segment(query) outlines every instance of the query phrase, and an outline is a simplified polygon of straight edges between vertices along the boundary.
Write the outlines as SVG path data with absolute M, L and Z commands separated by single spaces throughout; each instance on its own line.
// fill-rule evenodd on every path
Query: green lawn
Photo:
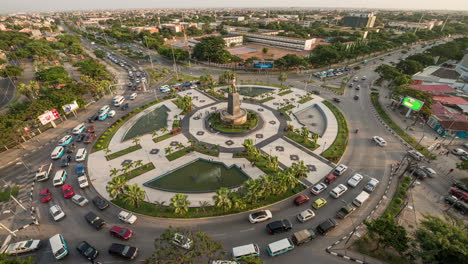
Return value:
M 344 89 L 345 89 L 343 85 L 342 84 L 340 88 L 339 88 L 331 86 L 325 85 L 323 86 L 322 87 L 338 93 L 338 94 L 343 95 L 344 93 Z
M 226 133 L 239 133 L 248 131 L 256 127 L 258 123 L 258 118 L 256 114 L 250 111 L 249 110 L 248 115 L 249 115 L 253 113 L 256 117 L 248 119 L 247 122 L 241 125 L 231 125 L 233 126 L 223 123 L 220 119 L 220 115 L 217 113 L 212 114 L 209 119 L 210 124 L 215 130 Z
M 289 138 L 299 144 L 303 146 L 312 151 L 318 148 L 319 146 L 319 145 L 308 139 L 307 140 L 305 143 L 302 136 L 292 131 L 289 131 L 285 133 L 285 136 Z
M 112 153 L 106 156 L 107 161 L 108 160 L 111 160 L 127 154 L 140 149 L 143 147 L 139 144 L 138 145 L 134 145 L 127 148 L 119 151 L 117 152 Z
M 307 102 L 312 100 L 313 98 L 309 96 L 307 97 L 305 97 L 299 100 L 298 102 L 301 104 L 303 104 Z
M 278 171 L 271 170 L 271 169 L 267 167 L 268 161 L 268 160 L 263 157 L 260 157 L 259 161 L 254 161 L 254 160 L 249 158 L 246 153 L 240 152 L 242 153 L 234 153 L 233 158 L 245 158 L 251 162 L 252 162 L 254 166 L 255 166 L 261 170 L 266 174 L 273 174 L 278 172 L 282 170 L 279 167 Z
M 196 144 L 193 148 L 190 146 L 180 149 L 168 155 L 166 155 L 166 158 L 170 161 L 172 161 L 181 157 L 193 151 L 194 151 L 211 156 L 216 157 L 220 156 L 219 155 L 219 151 L 215 150 L 216 149 L 211 149 L 207 147 L 203 147 Z
M 278 95 L 283 96 L 289 94 L 293 92 L 292 90 L 285 90 L 285 91 L 278 93 Z
M 285 120 L 290 121 L 292 120 L 288 113 L 288 111 L 295 108 L 295 106 L 291 104 L 281 108 L 278 110 L 285 119 Z
M 155 143 L 165 140 L 174 136 L 178 134 L 173 134 L 169 132 L 169 133 L 153 138 L 153 140 Z
M 338 134 L 334 141 L 321 155 L 331 161 L 337 163 L 341 158 L 345 151 L 347 147 L 348 139 L 348 128 L 347 123 L 345 118 L 339 109 L 331 103 L 327 101 L 322 101 L 334 114 L 338 124 Z
M 157 84 L 158 82 L 162 80 L 165 75 L 165 74 L 162 73 L 158 71 L 151 69 L 146 69 L 146 71 L 150 76 L 150 85 L 153 86 Z
M 401 208 L 406 198 L 407 191 L 411 182 L 411 177 L 405 176 L 399 181 L 398 186 L 390 202 L 390 203 L 386 209 L 385 214 L 388 214 L 392 216 L 392 217 L 396 217 L 400 211 Z
M 154 169 L 155 167 L 153 163 L 151 162 L 150 162 L 132 170 L 124 174 L 118 176 L 122 176 L 129 180 L 147 172 Z
M 4 202 L 10 200 L 10 195 L 17 197 L 17 196 L 19 192 L 19 186 L 14 186 L 12 187 L 7 187 L 5 190 L 1 191 L 0 192 L 0 202 Z
M 432 160 L 436 159 L 436 155 L 430 152 L 427 148 L 423 146 L 418 144 L 418 143 L 414 138 L 409 135 L 392 120 L 381 105 L 379 101 L 379 92 L 371 92 L 371 100 L 377 112 L 384 122 L 393 130 L 404 140 L 425 156 L 427 158 Z

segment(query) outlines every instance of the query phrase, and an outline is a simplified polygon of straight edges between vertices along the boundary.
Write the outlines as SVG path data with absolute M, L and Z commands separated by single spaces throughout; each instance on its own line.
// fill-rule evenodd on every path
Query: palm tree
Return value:
M 207 201 L 199 201 L 199 205 L 200 209 L 204 212 L 202 213 L 206 213 L 206 208 L 212 205 Z
M 107 148 L 105 149 L 104 150 L 104 151 L 106 155 L 106 156 L 112 151 L 108 148 Z
M 123 199 L 125 203 L 133 207 L 139 207 L 140 203 L 140 202 L 144 201 L 146 194 L 146 193 L 143 188 L 139 187 L 136 183 L 132 185 L 128 186 L 125 187 L 125 194 Z
M 137 168 L 143 165 L 143 160 L 136 160 L 138 161 L 133 162 L 133 167 L 136 168 Z
M 252 203 L 262 196 L 264 192 L 264 190 L 260 181 L 259 180 L 249 179 L 244 183 L 243 188 L 244 195 L 245 199 L 251 203 Z
M 189 208 L 190 202 L 188 199 L 188 196 L 183 194 L 177 194 L 171 198 L 171 207 L 175 210 L 173 211 L 177 214 L 183 215 L 187 213 Z
M 282 73 L 278 76 L 278 80 L 281 82 L 281 86 L 283 86 L 283 81 L 284 83 L 287 79 L 287 75 L 286 73 Z
M 182 143 L 179 142 L 176 147 L 176 149 L 181 149 L 185 147 Z
M 151 134 L 152 138 L 154 138 L 158 136 L 158 131 L 153 131 Z
M 214 203 L 215 201 L 215 206 L 222 209 L 224 211 L 225 211 L 229 210 L 232 206 L 232 201 L 230 197 L 231 196 L 231 192 L 228 189 L 223 187 L 224 188 L 220 188 L 213 197 Z
M 307 172 L 308 174 L 309 170 L 307 166 L 305 166 L 304 161 L 301 160 L 301 161 L 293 163 L 291 167 L 290 166 L 291 172 L 297 179 L 307 177 Z
M 110 176 L 112 177 L 117 175 L 121 170 L 116 168 L 112 168 L 110 171 Z
M 304 143 L 307 142 L 307 141 L 309 137 L 310 133 L 306 126 L 303 126 L 301 129 L 300 135 L 303 137 L 303 141 Z
M 188 138 L 188 142 L 190 143 L 191 148 L 194 148 L 196 141 L 194 139 L 190 138 L 189 140 Z
M 160 129 L 160 130 L 163 134 L 167 132 L 168 130 L 169 129 L 165 126 Z
M 106 187 L 106 190 L 111 198 L 118 198 L 123 194 L 125 193 L 125 189 L 127 182 L 128 181 L 126 177 L 122 176 L 112 178 L 108 183 Z
M 169 146 L 165 148 L 165 153 L 166 151 L 167 155 L 170 155 L 171 154 L 173 150 L 171 146 Z
M 233 208 L 237 210 L 242 210 L 246 208 L 247 206 L 247 204 L 244 199 L 237 197 L 232 197 L 231 201 L 232 199 Z
M 132 168 L 133 164 L 131 163 L 127 163 L 123 166 L 122 170 L 123 174 L 127 174 L 128 171 Z
M 276 172 L 277 170 L 278 172 L 279 166 L 279 161 L 278 156 L 274 156 L 273 158 L 272 156 L 271 162 L 271 166 L 272 170 Z
M 273 191 L 275 183 L 273 178 L 271 174 L 266 174 L 261 177 L 261 183 L 263 190 L 264 188 L 263 198 L 265 199 L 273 194 Z
M 311 135 L 311 139 L 316 145 L 317 143 L 317 141 L 319 137 L 319 135 L 315 133 L 312 133 Z
M 141 140 L 140 139 L 136 137 L 137 138 L 133 138 L 132 143 L 135 143 L 133 144 L 138 145 L 139 144 Z
M 154 201 L 155 206 L 158 208 L 158 212 L 159 211 L 163 208 L 165 203 L 167 202 L 165 201 Z

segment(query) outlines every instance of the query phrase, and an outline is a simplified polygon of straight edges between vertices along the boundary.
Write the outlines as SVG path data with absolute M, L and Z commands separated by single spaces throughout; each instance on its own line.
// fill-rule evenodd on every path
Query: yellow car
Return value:
M 318 209 L 322 207 L 327 203 L 326 199 L 322 198 L 320 198 L 316 200 L 312 203 L 312 207 L 316 209 Z

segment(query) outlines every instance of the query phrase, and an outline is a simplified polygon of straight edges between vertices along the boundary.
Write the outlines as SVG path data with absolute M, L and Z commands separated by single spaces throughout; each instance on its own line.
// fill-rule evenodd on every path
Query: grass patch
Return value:
M 277 84 L 271 83 L 263 83 L 247 82 L 242 82 L 241 80 L 240 84 L 243 85 L 256 85 L 265 86 L 276 87 L 282 89 L 287 89 L 288 87 L 289 86 Z
M 340 88 L 335 87 L 326 85 L 323 85 L 322 87 L 337 93 L 341 95 L 345 94 L 344 93 L 345 86 L 341 85 Z
M 151 69 L 146 69 L 146 73 L 147 71 L 150 77 L 150 84 L 151 86 L 155 85 L 162 80 L 165 75 L 165 74 L 162 73 L 158 71 Z
M 307 139 L 304 143 L 303 137 L 297 133 L 292 131 L 289 131 L 285 133 L 285 136 L 299 144 L 303 146 L 312 151 L 313 151 L 319 147 L 320 146 L 309 139 Z
M 196 80 L 197 78 L 198 77 L 194 76 L 183 74 L 178 74 L 178 76 L 174 75 L 173 76 L 172 78 L 168 80 L 167 84 L 170 85 L 172 85 L 178 83 L 183 83 L 183 82 Z
M 16 197 L 18 197 L 17 196 L 19 192 L 20 187 L 18 186 L 14 186 L 12 187 L 7 187 L 5 190 L 1 191 L 0 192 L 0 202 L 4 202 L 10 200 L 10 195 Z
M 250 210 L 261 207 L 280 201 L 298 193 L 306 188 L 302 184 L 298 184 L 295 188 L 284 193 L 280 195 L 274 195 L 270 196 L 263 200 L 260 200 L 254 203 L 246 205 L 246 208 L 242 209 L 232 209 L 228 211 L 223 210 L 214 206 L 203 208 L 197 208 L 189 207 L 188 213 L 184 215 L 176 215 L 173 211 L 169 206 L 162 206 L 151 203 L 145 201 L 141 203 L 140 207 L 134 207 L 127 205 L 124 201 L 117 199 L 111 201 L 121 207 L 127 210 L 137 213 L 156 217 L 175 218 L 191 218 L 208 217 L 226 215 Z
M 234 153 L 233 158 L 245 158 L 250 161 L 253 165 L 257 167 L 261 170 L 266 174 L 273 174 L 277 173 L 281 171 L 281 169 L 278 169 L 278 171 L 275 171 L 271 169 L 267 166 L 268 162 L 268 160 L 262 156 L 260 157 L 258 161 L 254 161 L 254 160 L 248 157 L 247 153 L 241 152 L 239 153 Z
M 309 96 L 305 97 L 299 100 L 298 102 L 301 104 L 303 104 L 307 102 L 312 100 L 313 98 Z
M 285 90 L 285 91 L 278 93 L 278 95 L 283 96 L 289 94 L 293 92 L 292 90 Z
M 210 148 L 206 146 L 203 146 L 196 144 L 193 146 L 188 146 L 174 152 L 168 155 L 166 155 L 166 158 L 170 161 L 172 161 L 181 157 L 193 151 L 199 152 L 199 153 L 215 157 L 219 157 L 219 151 L 215 148 Z
M 382 248 L 375 250 L 376 246 L 374 242 L 366 235 L 357 240 L 353 244 L 351 248 L 361 253 L 383 261 L 383 262 L 393 264 L 405 264 L 410 262 L 403 257 L 391 251 Z
M 181 120 L 175 120 L 174 119 L 172 129 L 175 130 L 173 129 L 177 129 L 181 127 Z
M 151 162 L 150 162 L 132 170 L 124 174 L 118 176 L 122 176 L 129 180 L 147 172 L 154 169 L 155 167 L 153 163 Z
M 177 134 L 168 133 L 154 138 L 153 139 L 153 140 L 155 143 L 160 142 L 167 139 L 172 137 L 176 135 Z
M 388 206 L 385 211 L 385 214 L 388 214 L 392 216 L 392 217 L 396 217 L 400 211 L 402 205 L 403 205 L 404 201 L 406 198 L 407 191 L 410 185 L 411 181 L 411 177 L 407 176 L 405 176 L 399 181 L 398 186 Z
M 427 158 L 432 160 L 436 159 L 436 155 L 430 152 L 426 147 L 419 145 L 415 139 L 409 135 L 392 120 L 381 105 L 379 101 L 379 92 L 371 92 L 371 100 L 375 109 L 384 122 L 393 130 L 404 140 L 422 154 Z
M 107 161 L 108 160 L 111 160 L 127 154 L 140 149 L 142 148 L 140 144 L 136 145 L 134 145 L 127 148 L 114 153 L 112 153 L 106 156 Z
M 334 114 L 338 124 L 338 134 L 334 141 L 321 155 L 327 159 L 333 162 L 337 163 L 341 158 L 345 151 L 347 147 L 348 139 L 348 128 L 347 123 L 345 118 L 339 109 L 331 103 L 327 101 L 322 101 Z
M 258 123 L 258 116 L 254 113 L 250 111 L 248 112 L 247 113 L 247 122 L 241 125 L 232 125 L 226 124 L 221 121 L 220 113 L 218 112 L 213 113 L 208 120 L 212 128 L 218 131 L 226 133 L 239 133 L 248 131 L 256 127 Z
M 226 100 L 226 98 L 224 94 L 225 93 L 221 93 L 216 91 L 212 89 L 208 89 L 207 91 L 205 90 L 207 93 L 208 94 L 214 97 L 219 100 Z
M 288 105 L 284 107 L 283 107 L 278 110 L 280 113 L 285 119 L 285 120 L 290 121 L 292 120 L 288 113 L 288 111 L 295 108 L 295 106 L 291 104 L 289 105 Z
M 249 101 L 261 103 L 264 103 L 275 99 L 275 97 L 271 96 L 261 99 L 257 99 L 252 97 L 248 97 L 246 96 L 245 95 L 244 100 Z

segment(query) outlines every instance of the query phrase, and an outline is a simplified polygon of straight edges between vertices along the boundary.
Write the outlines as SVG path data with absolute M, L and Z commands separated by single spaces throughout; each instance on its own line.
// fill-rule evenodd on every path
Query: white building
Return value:
M 287 49 L 299 51 L 312 50 L 312 46 L 316 43 L 316 38 L 306 39 L 293 38 L 287 37 L 267 35 L 255 33 L 244 33 L 244 36 L 247 37 L 247 41 L 260 44 Z

